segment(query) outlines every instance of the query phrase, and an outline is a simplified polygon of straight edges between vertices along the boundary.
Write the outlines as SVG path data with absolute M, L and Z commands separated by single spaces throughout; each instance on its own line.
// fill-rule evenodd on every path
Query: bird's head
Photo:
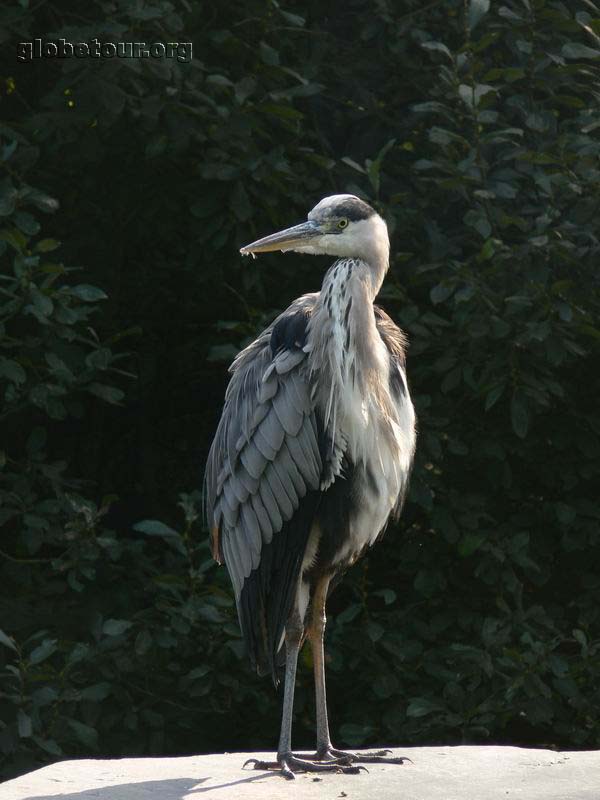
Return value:
M 372 207 L 354 195 L 342 194 L 323 198 L 310 212 L 306 222 L 269 235 L 241 248 L 240 252 L 245 255 L 278 250 L 315 254 L 324 254 L 342 257 L 358 258 L 372 264 L 383 261 L 387 264 L 389 253 L 389 238 L 385 222 Z

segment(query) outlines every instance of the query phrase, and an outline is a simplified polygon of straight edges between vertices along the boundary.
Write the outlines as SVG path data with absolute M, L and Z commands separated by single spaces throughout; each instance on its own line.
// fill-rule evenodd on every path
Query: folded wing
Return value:
M 313 402 L 304 348 L 308 323 L 314 304 L 315 295 L 306 295 L 298 300 L 234 361 L 222 417 L 209 455 L 205 481 L 207 513 L 215 559 L 225 562 L 232 580 L 242 631 L 251 660 L 261 673 L 271 672 L 276 681 L 277 653 L 281 646 L 318 500 L 322 471 L 322 435 Z

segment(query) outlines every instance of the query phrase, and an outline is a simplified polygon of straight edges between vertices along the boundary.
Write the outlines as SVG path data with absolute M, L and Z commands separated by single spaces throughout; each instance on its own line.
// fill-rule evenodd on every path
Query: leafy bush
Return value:
M 2 82 L 10 127 L 1 126 L 0 229 L 0 371 L 3 429 L 0 475 L 0 581 L 0 751 L 6 776 L 60 756 L 176 753 L 273 747 L 278 731 L 279 697 L 245 664 L 227 576 L 213 565 L 197 518 L 202 465 L 220 412 L 228 361 L 274 314 L 302 292 L 318 289 L 324 264 L 294 254 L 242 265 L 235 255 L 240 244 L 301 217 L 323 194 L 356 191 L 382 209 L 393 235 L 392 264 L 380 301 L 410 335 L 409 374 L 421 431 L 411 494 L 403 519 L 332 595 L 329 606 L 329 694 L 335 744 L 489 741 L 597 748 L 598 734 L 600 479 L 598 220 L 599 190 L 597 96 L 600 12 L 591 1 L 576 8 L 547 0 L 422 4 L 334 4 L 326 17 L 320 5 L 250 0 L 211 8 L 209 20 L 187 4 L 157 0 L 115 7 L 99 0 L 78 13 L 16 3 L 0 10 L 0 29 L 7 48 L 41 30 L 78 40 L 193 40 L 193 62 L 68 59 L 19 65 Z M 310 747 L 313 737 L 311 655 L 305 649 L 298 678 L 295 742 Z

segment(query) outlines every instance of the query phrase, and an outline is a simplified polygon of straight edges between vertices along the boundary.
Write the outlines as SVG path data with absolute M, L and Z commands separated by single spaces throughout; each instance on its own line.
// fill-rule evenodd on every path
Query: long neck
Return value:
M 320 376 L 320 397 L 326 421 L 343 409 L 348 386 L 364 397 L 369 397 L 377 385 L 377 375 L 387 370 L 387 362 L 382 342 L 377 330 L 373 308 L 373 301 L 381 285 L 388 263 L 381 260 L 379 270 L 359 259 L 339 259 L 326 273 L 310 324 L 309 340 L 311 352 L 312 369 Z
M 390 245 L 387 227 L 380 215 L 375 215 L 367 220 L 358 223 L 354 236 L 354 240 L 351 245 L 354 249 L 354 254 L 361 267 L 359 272 L 366 285 L 372 303 L 380 289 L 389 266 L 389 255 Z M 360 230 L 359 226 L 368 227 L 367 230 Z M 324 286 L 329 276 L 325 275 Z

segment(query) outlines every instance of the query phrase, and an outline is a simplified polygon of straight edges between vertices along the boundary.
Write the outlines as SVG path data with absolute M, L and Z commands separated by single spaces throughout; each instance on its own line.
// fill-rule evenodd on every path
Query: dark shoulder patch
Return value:
M 285 312 L 274 325 L 271 335 L 270 345 L 273 356 L 282 349 L 286 349 L 290 350 L 303 348 L 306 343 L 308 322 L 310 318 L 310 309 L 303 308 L 298 310 Z

